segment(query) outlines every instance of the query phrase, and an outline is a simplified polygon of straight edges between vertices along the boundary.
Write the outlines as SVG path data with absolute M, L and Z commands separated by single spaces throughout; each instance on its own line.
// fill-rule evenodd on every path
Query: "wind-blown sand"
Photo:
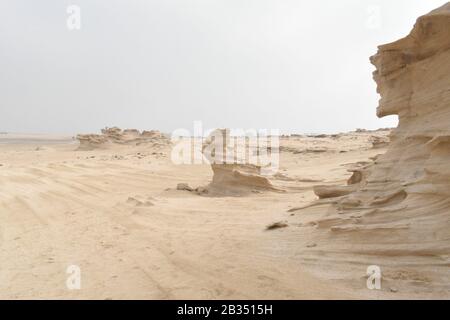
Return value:
M 69 138 L 0 135 L 0 298 L 193 299 L 359 299 L 450 298 L 450 253 L 449 150 L 450 3 L 419 19 L 411 34 L 404 39 L 381 47 L 372 60 L 377 69 L 374 75 L 381 97 L 378 116 L 398 114 L 400 122 L 396 130 L 359 131 L 332 135 L 295 135 L 281 138 L 279 172 L 269 178 L 261 176 L 259 166 L 239 165 L 175 165 L 170 159 L 172 146 L 165 136 L 156 131 L 140 132 L 134 130 L 106 129 L 99 135 L 80 135 L 76 144 Z M 366 271 L 369 265 L 380 266 L 382 274 L 382 290 L 367 290 Z M 66 268 L 74 264 L 81 268 L 81 290 L 68 290 Z
M 171 146 L 165 142 L 160 144 L 126 145 L 116 144 L 88 151 L 80 151 L 77 143 L 55 144 L 40 144 L 34 140 L 26 144 L 0 144 L 0 232 L 1 236 L 0 297 L 9 299 L 24 298 L 128 298 L 151 299 L 192 298 L 237 298 L 324 299 L 378 297 L 379 293 L 369 292 L 365 287 L 365 269 L 354 280 L 364 294 L 355 294 L 351 287 L 336 281 L 312 275 L 300 257 L 312 249 L 301 245 L 302 229 L 291 223 L 288 228 L 267 231 L 266 227 L 276 221 L 286 219 L 286 211 L 302 203 L 306 204 L 316 199 L 312 189 L 316 183 L 332 184 L 346 180 L 351 163 L 365 160 L 383 151 L 372 147 L 372 136 L 386 136 L 388 131 L 341 134 L 323 138 L 305 137 L 286 137 L 281 140 L 281 173 L 272 178 L 273 185 L 283 189 L 284 193 L 261 190 L 228 196 L 211 194 L 204 195 L 176 189 L 178 182 L 196 186 L 209 186 L 213 173 L 209 165 L 174 165 L 170 160 Z M 72 264 L 80 266 L 82 273 L 82 288 L 78 292 L 66 289 L 66 268 Z

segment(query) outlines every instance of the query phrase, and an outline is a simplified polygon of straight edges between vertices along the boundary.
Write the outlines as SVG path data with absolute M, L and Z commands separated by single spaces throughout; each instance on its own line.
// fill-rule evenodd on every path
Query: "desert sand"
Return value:
M 399 126 L 395 129 L 366 130 L 330 135 L 291 135 L 280 138 L 280 169 L 275 175 L 263 176 L 260 167 L 252 165 L 176 165 L 171 161 L 172 143 L 167 136 L 159 132 L 106 128 L 99 134 L 84 134 L 76 137 L 0 134 L 0 299 L 47 298 L 78 299 L 383 299 L 450 298 L 450 203 L 448 197 L 450 188 L 449 153 L 450 8 L 448 4 L 420 18 L 409 36 L 391 44 L 380 46 L 378 53 L 370 59 L 378 70 L 373 73 L 381 98 L 377 116 L 399 115 Z M 378 265 L 382 272 L 382 290 L 368 290 L 366 268 L 371 265 Z M 81 290 L 70 290 L 66 287 L 67 269 L 71 264 L 81 268 Z M 201 140 L 202 152 L 207 150 L 210 140 Z
M 333 185 L 345 182 L 351 174 L 347 171 L 386 149 L 374 147 L 373 140 L 385 139 L 390 131 L 382 130 L 377 132 L 356 132 L 331 136 L 290 136 L 281 139 L 281 166 L 279 174 L 270 178 L 270 183 L 277 191 L 249 184 L 242 189 L 213 178 L 214 172 L 209 165 L 174 165 L 170 160 L 171 144 L 164 138 L 152 138 L 143 142 L 108 143 L 88 151 L 69 137 L 42 137 L 18 142 L 15 135 L 2 135 L 0 146 L 0 210 L 1 252 L 0 297 L 8 299 L 28 298 L 99 299 L 200 299 L 262 298 L 285 299 L 320 299 L 397 297 L 402 293 L 374 292 L 366 289 L 365 267 L 344 274 L 348 281 L 315 274 L 305 256 L 313 254 L 321 247 L 311 246 L 310 229 L 304 230 L 288 211 L 316 200 L 313 187 L 319 183 Z M 79 266 L 82 273 L 81 290 L 68 290 L 66 268 L 71 265 Z M 287 221 L 287 227 L 267 230 L 274 222 Z M 177 190 L 178 184 L 187 184 L 191 190 Z M 208 192 L 195 192 L 201 186 Z
M 297 136 L 283 138 L 281 144 L 281 172 L 270 181 L 280 192 L 248 186 L 252 192 L 237 191 L 230 194 L 216 193 L 221 184 L 214 183 L 210 192 L 203 194 L 186 190 L 177 190 L 178 184 L 185 183 L 195 189 L 201 186 L 209 190 L 214 175 L 210 165 L 174 165 L 170 159 L 171 145 L 165 138 L 158 138 L 142 141 L 111 143 L 88 151 L 80 150 L 80 143 L 69 138 L 53 137 L 59 143 L 49 142 L 49 138 L 17 142 L 16 136 L 2 134 L 0 146 L 1 271 L 0 275 L 1 299 L 31 298 L 107 299 L 248 298 L 313 299 L 362 298 L 350 287 L 343 286 L 337 281 L 312 275 L 300 257 L 311 249 L 300 243 L 304 232 L 293 224 L 284 229 L 265 230 L 271 223 L 289 218 L 288 210 L 316 199 L 312 189 L 318 182 L 334 184 L 348 179 L 350 163 L 362 161 L 384 150 L 373 147 L 372 136 L 386 136 L 388 131 L 343 134 L 321 138 Z M 66 285 L 68 265 L 79 265 L 82 273 L 81 290 L 67 290 Z M 365 270 L 354 279 L 356 287 L 371 295 L 365 287 Z

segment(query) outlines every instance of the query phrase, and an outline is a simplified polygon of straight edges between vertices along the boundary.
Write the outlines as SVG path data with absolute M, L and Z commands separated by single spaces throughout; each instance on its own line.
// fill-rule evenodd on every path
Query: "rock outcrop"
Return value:
M 378 53 L 370 58 L 376 69 L 374 76 L 381 98 L 377 112 L 377 116 L 399 115 L 399 125 L 392 133 L 388 151 L 383 155 L 376 157 L 372 163 L 364 165 L 354 170 L 348 186 L 315 188 L 321 200 L 308 209 L 315 217 L 314 225 L 331 233 L 320 233 L 323 240 L 322 251 L 332 252 L 339 258 L 370 264 L 372 260 L 379 264 L 390 265 L 395 268 L 413 269 L 421 278 L 414 285 L 425 287 L 430 283 L 445 290 L 449 290 L 450 236 L 450 39 L 450 2 L 442 7 L 418 19 L 411 33 L 406 37 L 396 42 L 380 46 Z M 404 281 L 415 281 L 415 277 L 404 277 Z
M 122 130 L 116 127 L 106 128 L 101 130 L 101 134 L 81 134 L 77 136 L 77 139 L 80 143 L 78 150 L 85 150 L 104 149 L 116 145 L 133 145 L 135 146 L 150 143 L 154 145 L 165 145 L 169 144 L 169 139 L 160 132 L 158 131 L 145 131 L 141 132 L 135 129 L 130 129 Z
M 419 18 L 411 34 L 405 38 L 393 43 L 380 46 L 378 53 L 370 59 L 377 69 L 374 73 L 381 99 L 377 112 L 378 116 L 399 115 L 399 126 L 392 133 L 390 146 L 386 154 L 379 156 L 373 163 L 362 170 L 364 178 L 359 183 L 359 188 L 350 195 L 361 200 L 362 206 L 376 208 L 383 212 L 383 207 L 401 207 L 399 211 L 403 219 L 411 223 L 435 215 L 426 226 L 418 223 L 417 227 L 430 229 L 416 232 L 433 241 L 434 246 L 430 250 L 430 254 L 440 251 L 450 253 L 450 242 L 444 240 L 450 237 L 450 179 L 450 125 L 450 3 L 424 16 Z M 438 249 L 435 245 L 442 241 Z M 388 215 L 392 218 L 392 209 Z
M 212 132 L 203 144 L 202 150 L 203 154 L 210 164 L 213 172 L 213 177 L 212 181 L 208 187 L 211 191 L 218 193 L 240 192 L 264 190 L 281 191 L 274 187 L 268 177 L 262 174 L 262 166 L 257 164 L 258 161 L 252 161 L 251 157 L 258 157 L 258 147 L 250 145 L 247 139 L 241 140 L 242 145 L 240 147 L 236 141 L 229 143 L 235 137 L 231 137 L 228 129 L 219 129 Z M 239 148 L 243 153 L 236 152 Z

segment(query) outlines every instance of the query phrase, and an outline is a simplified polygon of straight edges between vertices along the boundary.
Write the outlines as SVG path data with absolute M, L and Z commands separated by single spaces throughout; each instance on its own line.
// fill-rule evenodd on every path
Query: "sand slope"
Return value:
M 298 203 L 298 197 L 313 198 L 311 180 L 320 179 L 320 172 L 298 170 L 296 161 L 311 161 L 298 154 L 283 151 L 283 175 L 278 182 L 289 192 L 283 193 L 265 192 L 226 196 L 200 196 L 195 193 L 176 189 L 177 183 L 187 183 L 194 186 L 208 185 L 212 181 L 213 173 L 209 165 L 174 165 L 170 160 L 170 146 L 134 145 L 115 145 L 110 148 L 79 152 L 77 144 L 64 144 L 4 144 L 0 146 L 0 292 L 0 298 L 86 298 L 111 299 L 238 298 L 334 298 L 353 297 L 352 293 L 337 283 L 330 283 L 311 275 L 298 260 L 294 248 L 283 230 L 266 231 L 266 226 L 283 216 L 287 209 Z M 72 291 L 66 289 L 66 268 L 73 264 L 80 266 L 82 273 L 82 290 Z M 309 148 L 316 144 L 314 138 L 286 138 L 283 144 L 292 148 Z M 345 140 L 354 147 L 363 145 L 372 154 L 372 148 L 367 136 L 354 139 L 343 137 L 341 148 L 350 149 Z M 361 151 L 345 153 L 329 150 L 330 155 L 352 158 Z M 335 141 L 327 137 L 322 143 L 335 145 Z M 313 158 L 319 154 L 312 153 L 307 156 Z

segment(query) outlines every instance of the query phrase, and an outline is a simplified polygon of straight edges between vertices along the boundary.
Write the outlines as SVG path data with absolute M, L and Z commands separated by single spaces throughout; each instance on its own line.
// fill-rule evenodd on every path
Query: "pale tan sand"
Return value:
M 153 132 L 143 135 L 133 130 L 122 133 L 114 129 L 101 135 L 80 136 L 81 147 L 69 141 L 27 138 L 0 144 L 0 298 L 197 299 L 265 298 L 282 299 L 441 298 L 450 299 L 449 200 L 449 93 L 450 3 L 419 19 L 410 36 L 395 43 L 380 47 L 379 53 L 371 59 L 378 71 L 374 74 L 382 97 L 378 111 L 379 116 L 399 114 L 400 126 L 391 133 L 392 142 L 387 143 L 389 131 L 360 131 L 346 134 L 284 137 L 281 142 L 281 171 L 267 181 L 252 167 L 212 167 L 205 165 L 175 166 L 170 160 L 171 146 L 165 138 Z M 78 292 L 66 289 L 66 268 L 72 264 L 80 266 L 82 273 L 82 288 Z M 369 265 L 380 266 L 382 274 L 382 290 L 367 290 L 366 272 Z M 202 192 L 213 186 L 216 192 Z
M 65 135 L 40 134 L 18 133 L 14 133 L 0 132 L 0 144 L 35 144 L 39 145 L 40 144 L 56 144 L 60 143 L 64 144 L 71 143 L 76 143 L 76 139 L 73 137 Z
M 9 299 L 24 298 L 136 298 L 140 299 L 209 298 L 226 299 L 230 298 L 321 299 L 376 297 L 381 295 L 365 289 L 365 270 L 349 275 L 362 290 L 356 294 L 351 286 L 329 278 L 313 276 L 301 256 L 310 249 L 300 243 L 306 235 L 296 225 L 266 232 L 266 225 L 286 218 L 288 209 L 316 199 L 311 189 L 317 182 L 333 184 L 348 179 L 347 164 L 366 160 L 384 150 L 371 148 L 371 133 L 350 133 L 338 137 L 316 138 L 285 137 L 282 142 L 281 173 L 272 182 L 287 191 L 282 193 L 268 191 L 230 196 L 200 196 L 193 192 L 176 190 L 177 183 L 187 183 L 194 187 L 206 185 L 212 181 L 212 169 L 207 165 L 175 165 L 170 162 L 170 145 L 113 146 L 90 151 L 78 151 L 78 144 L 46 144 L 37 149 L 36 144 L 0 144 L 0 230 L 1 236 L 0 297 Z M 82 290 L 70 292 L 66 287 L 66 267 L 72 264 L 79 265 L 82 272 Z M 322 152 L 308 151 L 320 148 Z

